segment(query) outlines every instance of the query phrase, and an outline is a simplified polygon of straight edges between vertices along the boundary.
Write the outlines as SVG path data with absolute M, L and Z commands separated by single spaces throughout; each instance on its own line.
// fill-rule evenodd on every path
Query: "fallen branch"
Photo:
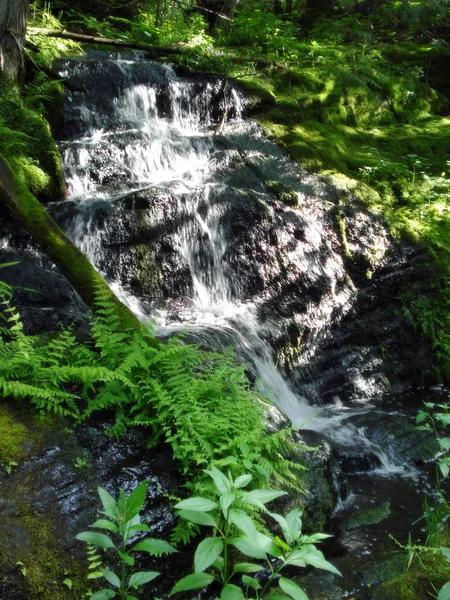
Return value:
M 65 39 L 82 43 L 87 43 L 97 45 L 104 45 L 122 48 L 127 48 L 144 51 L 149 53 L 155 57 L 165 56 L 171 54 L 181 54 L 183 50 L 178 47 L 166 46 L 156 47 L 145 44 L 129 41 L 118 40 L 102 37 L 63 31 L 48 30 L 43 28 L 33 28 L 31 27 L 26 30 L 29 35 L 43 35 L 47 37 L 51 37 Z

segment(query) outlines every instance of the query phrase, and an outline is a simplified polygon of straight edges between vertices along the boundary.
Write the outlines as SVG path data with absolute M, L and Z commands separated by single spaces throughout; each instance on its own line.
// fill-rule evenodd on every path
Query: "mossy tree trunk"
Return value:
M 99 290 L 109 297 L 115 308 L 115 312 L 119 319 L 123 330 L 138 330 L 139 322 L 133 313 L 117 299 L 106 283 L 79 249 L 73 244 L 40 203 L 14 174 L 5 159 L 0 155 L 0 202 L 17 220 L 33 238 L 68 280 L 86 303 L 95 312 L 97 308 L 96 303 L 96 295 Z
M 16 83 L 23 68 L 23 51 L 25 39 L 26 26 L 29 0 L 0 0 L 0 72 L 10 78 Z

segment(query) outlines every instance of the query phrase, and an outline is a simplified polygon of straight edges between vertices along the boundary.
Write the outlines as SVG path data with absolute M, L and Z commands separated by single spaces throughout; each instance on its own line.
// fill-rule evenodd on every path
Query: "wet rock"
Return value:
M 304 530 L 308 532 L 315 532 L 323 530 L 327 519 L 332 513 L 339 501 L 345 499 L 347 492 L 347 482 L 336 461 L 331 447 L 324 437 L 315 431 L 302 430 L 293 433 L 293 441 L 298 444 L 299 454 L 290 459 L 305 465 L 305 470 L 302 474 L 303 491 L 299 498 L 291 494 L 277 500 L 277 511 L 284 514 L 297 507 L 299 502 L 303 509 L 303 522 Z
M 101 508 L 96 486 L 103 487 L 116 497 L 120 487 L 128 493 L 143 480 L 150 482 L 142 520 L 149 525 L 152 537 L 167 537 L 174 523 L 168 497 L 179 485 L 179 476 L 168 447 L 147 450 L 148 432 L 136 429 L 130 430 L 117 442 L 104 435 L 110 423 L 94 423 L 70 429 L 64 423 L 47 421 L 42 424 L 29 412 L 19 412 L 11 406 L 12 413 L 27 429 L 32 443 L 24 447 L 25 457 L 9 474 L 2 468 L 0 474 L 0 578 L 0 595 L 5 600 L 56 600 L 73 597 L 74 592 L 81 597 L 85 590 L 85 547 L 74 539 L 76 534 L 87 529 L 97 519 L 97 511 Z M 167 588 L 176 576 L 177 565 L 183 565 L 185 559 L 175 557 L 171 562 L 173 572 L 170 580 L 164 582 Z M 69 590 L 63 581 L 66 577 L 73 580 L 73 591 Z M 159 570 L 169 571 L 167 564 L 160 560 Z
M 18 264 L 2 269 L 0 275 L 1 280 L 14 287 L 12 305 L 19 311 L 25 334 L 36 335 L 46 332 L 54 332 L 63 327 L 73 326 L 76 334 L 82 338 L 88 334 L 89 330 L 90 311 L 68 281 L 64 278 L 50 261 L 36 248 L 29 246 L 21 250 L 10 248 L 0 249 L 0 264 L 5 263 L 17 262 Z

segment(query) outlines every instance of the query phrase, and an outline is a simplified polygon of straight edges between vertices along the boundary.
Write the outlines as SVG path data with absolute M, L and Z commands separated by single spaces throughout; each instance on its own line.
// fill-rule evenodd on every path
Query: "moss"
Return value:
M 437 549 L 433 552 L 428 552 L 415 558 L 409 568 L 402 573 L 398 574 L 375 589 L 372 598 L 375 600 L 428 600 L 434 588 L 437 592 L 449 578 L 448 565 L 445 561 L 440 551 Z
M 342 529 L 347 531 L 361 527 L 363 525 L 367 525 L 376 524 L 388 518 L 390 514 L 390 503 L 386 501 L 378 505 L 368 509 L 355 511 L 346 518 L 342 523 Z
M 86 594 L 87 590 L 83 581 L 84 571 L 83 567 L 70 556 L 61 554 L 59 535 L 55 526 L 48 517 L 32 511 L 25 498 L 14 503 L 14 507 L 2 521 L 0 525 L 1 538 L 5 543 L 0 543 L 0 587 L 8 572 L 7 579 L 12 582 L 15 590 L 21 589 L 23 596 L 31 600 L 68 600 L 75 597 L 82 598 Z
M 295 207 L 299 205 L 299 196 L 298 192 L 290 189 L 282 183 L 277 181 L 268 180 L 265 183 L 266 188 L 276 195 L 277 198 L 285 204 L 292 207 Z
M 60 156 L 58 150 L 51 134 L 48 122 L 36 111 L 26 107 L 20 97 L 19 91 L 0 79 L 0 125 L 3 134 L 0 138 L 0 152 L 8 157 L 18 176 L 31 191 L 43 201 L 58 200 L 64 196 L 65 186 Z
M 343 250 L 343 253 L 346 258 L 351 258 L 351 252 L 348 244 L 346 232 L 345 217 L 344 213 L 339 209 L 335 214 L 334 218 L 337 230 L 339 235 Z
M 108 286 L 81 251 L 72 243 L 35 197 L 31 194 L 22 181 L 9 167 L 7 162 L 0 156 L 0 198 L 17 219 L 67 278 L 86 303 L 95 311 L 100 308 L 97 299 L 98 295 L 103 295 L 113 303 L 118 318 L 124 331 L 139 329 L 139 322 L 130 310 L 117 299 Z
M 394 557 L 369 567 L 363 572 L 363 581 L 365 586 L 370 587 L 376 586 L 392 580 L 404 574 L 406 566 L 406 557 L 402 555 L 398 555 Z
M 18 421 L 8 410 L 5 406 L 0 406 L 0 465 L 7 468 L 11 462 L 18 462 L 24 458 L 25 454 L 23 446 L 27 440 L 28 436 L 26 427 Z
M 151 296 L 160 289 L 160 276 L 159 276 L 155 260 L 155 251 L 149 244 L 135 244 L 132 248 L 132 254 L 133 258 L 132 262 L 135 267 L 131 284 L 135 289 L 139 287 L 139 292 Z

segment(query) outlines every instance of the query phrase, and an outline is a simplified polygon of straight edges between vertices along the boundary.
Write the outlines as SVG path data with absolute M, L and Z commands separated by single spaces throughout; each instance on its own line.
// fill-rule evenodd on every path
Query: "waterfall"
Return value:
M 280 149 L 265 138 L 257 125 L 242 118 L 245 103 L 238 90 L 216 78 L 179 77 L 172 66 L 155 65 L 138 58 L 102 58 L 101 69 L 94 58 L 84 61 L 62 61 L 61 74 L 70 77 L 85 91 L 74 92 L 67 98 L 68 134 L 60 145 L 69 193 L 65 205 L 51 208 L 67 232 L 111 284 L 114 290 L 142 319 L 155 318 L 157 335 L 166 336 L 183 329 L 191 338 L 215 349 L 227 344 L 235 346 L 237 355 L 250 364 L 261 387 L 294 425 L 318 430 L 339 445 L 378 456 L 378 468 L 390 472 L 406 472 L 394 454 L 369 440 L 364 429 L 352 423 L 352 417 L 368 410 L 367 406 L 349 410 L 338 397 L 333 406 L 321 407 L 320 399 L 293 389 L 277 365 L 273 342 L 286 337 L 286 331 L 308 331 L 308 338 L 296 359 L 305 369 L 330 331 L 330 327 L 350 311 L 357 293 L 343 266 L 342 258 L 333 248 L 335 243 L 323 216 L 329 192 L 322 182 L 291 163 Z M 138 274 L 145 268 L 135 262 L 137 254 L 159 268 L 171 293 L 161 293 L 157 300 L 142 292 Z M 364 400 L 380 390 L 355 372 L 354 383 Z M 241 212 L 245 210 L 257 226 L 256 232 L 247 229 Z M 287 189 L 298 209 L 283 204 Z M 111 89 L 111 78 L 115 78 L 116 87 Z M 282 193 L 272 191 L 281 184 Z M 238 234 L 242 246 L 234 244 Z M 286 294 L 291 305 L 284 306 Z

